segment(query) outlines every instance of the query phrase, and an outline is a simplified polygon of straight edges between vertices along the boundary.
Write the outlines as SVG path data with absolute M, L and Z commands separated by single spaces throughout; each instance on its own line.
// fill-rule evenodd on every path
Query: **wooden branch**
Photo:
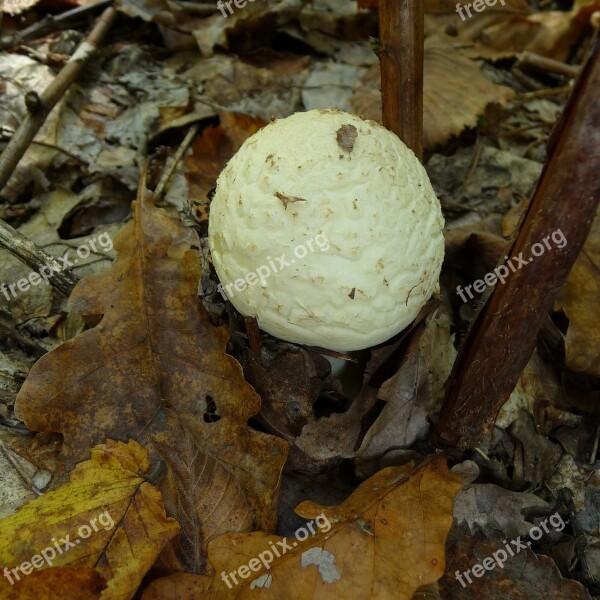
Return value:
M 531 66 L 543 71 L 565 76 L 572 79 L 576 78 L 580 67 L 559 61 L 528 51 L 523 51 L 519 57 L 519 63 Z
M 77 78 L 86 64 L 103 40 L 115 19 L 117 13 L 114 8 L 109 7 L 102 13 L 88 37 L 82 42 L 68 62 L 57 75 L 47 88 L 39 96 L 34 92 L 28 92 L 28 113 L 0 156 L 0 190 L 4 188 L 17 165 L 51 111 L 69 87 Z
M 379 0 L 379 31 L 380 47 L 379 52 L 382 87 L 382 121 L 384 126 L 397 134 L 400 138 L 415 154 L 420 161 L 422 157 L 423 111 L 423 68 L 424 46 L 424 20 L 422 0 Z
M 79 280 L 76 275 L 68 269 L 63 269 L 54 258 L 2 220 L 0 220 L 0 245 L 3 246 L 23 262 L 29 266 L 35 271 L 39 272 L 44 267 L 52 267 L 52 274 L 48 279 L 49 284 L 65 296 L 68 297 Z
M 199 124 L 197 122 L 191 126 L 177 150 L 173 156 L 167 159 L 164 171 L 158 184 L 154 192 L 155 200 L 157 205 L 161 200 L 167 185 L 176 168 L 189 146 L 192 142 L 199 128 Z
M 600 54 L 598 44 L 580 77 L 550 140 L 546 164 L 520 230 L 510 253 L 511 263 L 522 268 L 508 274 L 506 284 L 498 284 L 475 320 L 460 351 L 450 378 L 445 399 L 434 434 L 436 443 L 464 448 L 474 447 L 492 430 L 499 411 L 512 392 L 535 347 L 538 331 L 557 293 L 565 281 L 588 235 L 600 198 L 600 178 L 598 174 L 600 139 L 600 104 L 597 99 L 600 86 Z M 544 245 L 544 240 L 559 229 L 568 242 L 561 248 L 556 244 L 540 253 L 540 245 L 535 248 L 535 258 L 531 248 L 536 244 Z M 515 258 L 519 257 L 527 263 L 522 265 Z

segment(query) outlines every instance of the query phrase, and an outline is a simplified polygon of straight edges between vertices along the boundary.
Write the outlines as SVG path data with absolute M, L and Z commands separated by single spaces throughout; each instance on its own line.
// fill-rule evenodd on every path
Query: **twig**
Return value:
M 114 8 L 110 7 L 105 10 L 88 36 L 77 49 L 68 62 L 57 75 L 47 88 L 37 97 L 33 91 L 28 94 L 30 99 L 28 112 L 24 119 L 0 156 L 0 190 L 5 186 L 20 160 L 52 109 L 62 97 L 68 88 L 78 77 L 84 66 L 100 44 L 114 21 L 117 13 Z
M 422 157 L 423 114 L 423 68 L 424 46 L 424 20 L 422 0 L 379 0 L 379 36 L 381 46 L 378 53 L 380 61 L 382 88 L 382 121 L 384 126 L 397 134 L 400 138 L 414 153 L 420 161 Z
M 21 43 L 26 40 L 35 38 L 45 34 L 58 25 L 62 23 L 101 9 L 111 5 L 114 0 L 101 0 L 95 3 L 77 7 L 73 9 L 57 15 L 48 15 L 39 21 L 13 35 L 0 39 L 0 50 L 12 47 Z
M 197 123 L 190 128 L 173 157 L 168 158 L 166 166 L 159 182 L 154 192 L 156 202 L 159 202 L 164 192 L 166 186 L 176 167 L 191 143 L 199 128 L 199 124 Z
M 437 444 L 473 448 L 492 430 L 499 411 L 512 392 L 535 347 L 537 335 L 556 294 L 560 290 L 588 235 L 600 198 L 600 179 L 597 175 L 598 149 L 600 142 L 600 106 L 597 100 L 597 91 L 600 87 L 600 54 L 598 44 L 591 58 L 583 69 L 565 109 L 551 136 L 546 164 L 520 230 L 512 245 L 509 261 L 520 269 L 509 271 L 505 284 L 497 286 L 476 318 L 461 348 L 448 383 L 446 396 L 434 434 Z M 561 248 L 556 245 L 539 253 L 541 243 L 559 229 L 567 242 Z M 538 245 L 537 254 L 532 253 L 534 243 Z
M 518 95 L 514 102 L 523 102 L 533 98 L 548 97 L 564 94 L 568 94 L 572 92 L 572 87 L 569 85 L 557 88 L 546 88 L 539 90 L 529 92 L 525 92 Z
M 18 258 L 34 270 L 39 272 L 44 267 L 51 267 L 53 270 L 53 274 L 48 280 L 51 285 L 64 295 L 68 297 L 79 280 L 76 275 L 68 269 L 61 267 L 54 257 L 50 255 L 2 220 L 0 220 L 0 245 L 3 246 Z
M 572 79 L 576 78 L 579 71 L 579 67 L 567 64 L 563 62 L 548 58 L 532 52 L 524 51 L 519 57 L 519 63 L 522 64 L 534 67 L 540 70 L 565 76 Z

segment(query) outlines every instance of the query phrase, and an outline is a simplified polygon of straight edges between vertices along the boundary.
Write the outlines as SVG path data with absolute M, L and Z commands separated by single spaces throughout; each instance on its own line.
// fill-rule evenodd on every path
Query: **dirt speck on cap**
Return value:
M 281 200 L 283 204 L 285 209 L 287 210 L 287 206 L 289 203 L 302 202 L 307 202 L 307 200 L 302 198 L 291 196 L 286 195 L 280 192 L 276 192 L 274 195 L 280 200 Z
M 347 124 L 343 125 L 337 130 L 336 137 L 338 145 L 344 150 L 348 152 L 352 152 L 356 138 L 358 134 L 357 128 L 353 125 Z

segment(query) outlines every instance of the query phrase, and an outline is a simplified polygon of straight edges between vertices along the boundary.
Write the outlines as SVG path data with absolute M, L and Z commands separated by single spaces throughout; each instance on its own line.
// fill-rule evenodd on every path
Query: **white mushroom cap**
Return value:
M 442 211 L 423 166 L 397 136 L 380 125 L 338 110 L 311 110 L 272 122 L 248 139 L 220 174 L 210 209 L 209 241 L 213 262 L 224 292 L 241 315 L 256 317 L 261 329 L 284 340 L 341 351 L 359 350 L 385 341 L 409 325 L 436 288 L 444 254 Z

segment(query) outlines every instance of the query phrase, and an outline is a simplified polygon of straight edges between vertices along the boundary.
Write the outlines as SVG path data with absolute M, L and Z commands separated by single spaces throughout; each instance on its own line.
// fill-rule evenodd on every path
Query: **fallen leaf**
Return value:
M 97 446 L 91 450 L 91 459 L 77 465 L 70 476 L 70 482 L 24 505 L 17 513 L 1 520 L 0 525 L 3 535 L 0 544 L 0 569 L 8 568 L 0 582 L 0 598 L 8 590 L 17 590 L 33 569 L 42 569 L 47 566 L 72 566 L 94 568 L 109 584 L 101 596 L 102 600 L 125 599 L 131 598 L 162 548 L 179 530 L 178 522 L 166 516 L 160 492 L 146 480 L 150 466 L 149 452 L 133 440 L 126 443 L 109 440 L 106 444 Z M 46 585 L 43 578 L 39 585 Z
M 599 0 L 594 0 L 585 5 L 575 5 L 571 11 L 547 11 L 524 15 L 512 15 L 498 16 L 482 26 L 470 26 L 469 20 L 459 26 L 457 37 L 451 38 L 454 42 L 462 42 L 466 45 L 460 52 L 466 56 L 477 58 L 497 59 L 510 57 L 525 51 L 529 51 L 562 61 L 568 58 L 572 49 L 589 26 L 591 16 L 600 6 Z
M 452 500 L 460 485 L 448 470 L 443 456 L 437 455 L 425 461 L 415 469 L 408 467 L 393 467 L 382 470 L 359 486 L 344 503 L 336 507 L 325 507 L 309 502 L 302 503 L 295 511 L 309 519 L 315 534 L 311 535 L 305 524 L 302 541 L 294 541 L 260 532 L 224 535 L 209 543 L 209 559 L 215 571 L 214 578 L 179 575 L 157 580 L 144 592 L 143 600 L 161 600 L 174 597 L 176 589 L 182 600 L 202 599 L 253 598 L 299 599 L 334 598 L 365 600 L 410 599 L 420 586 L 437 580 L 444 572 L 444 547 L 446 536 L 452 522 Z M 238 569 L 254 560 L 253 567 L 244 569 L 244 579 Z M 277 557 L 270 551 L 279 547 L 283 553 Z M 269 552 L 273 559 L 269 565 L 265 551 Z M 262 551 L 265 561 L 258 559 Z
M 263 423 L 273 432 L 290 441 L 301 432 L 302 426 L 315 419 L 313 407 L 319 396 L 331 386 L 325 386 L 330 367 L 325 358 L 317 352 L 289 344 L 278 344 L 276 351 L 264 360 L 247 350 L 245 369 L 247 380 L 259 393 L 262 401 L 260 417 Z
M 357 464 L 372 461 L 377 457 L 386 455 L 392 449 L 408 448 L 413 446 L 417 440 L 426 438 L 429 432 L 428 414 L 435 412 L 436 403 L 441 399 L 441 391 L 446 380 L 450 373 L 456 353 L 450 335 L 450 321 L 445 313 L 438 309 L 437 313 L 421 324 L 411 339 L 402 364 L 396 374 L 381 385 L 377 397 L 386 404 L 377 418 L 365 435 L 357 454 Z M 433 359 L 432 348 L 439 350 L 440 354 Z M 434 390 L 432 376 L 438 376 Z
M 230 469 L 207 452 L 203 452 L 177 414 L 169 414 L 170 426 L 169 432 L 156 435 L 152 442 L 160 452 L 169 467 L 166 480 L 161 481 L 160 488 L 169 514 L 175 516 L 181 526 L 180 537 L 174 542 L 175 556 L 171 556 L 168 551 L 161 557 L 163 564 L 169 562 L 171 570 L 184 570 L 196 573 L 205 573 L 206 559 L 201 547 L 224 531 L 246 531 L 252 528 L 253 516 L 239 482 Z
M 528 547 L 511 557 L 505 552 L 508 558 L 500 569 L 492 557 L 493 566 L 487 571 L 480 563 L 495 552 L 504 549 L 504 544 L 508 542 L 500 536 L 484 539 L 479 535 L 470 535 L 467 528 L 453 527 L 448 538 L 448 569 L 440 583 L 441 599 L 446 600 L 544 600 L 551 598 L 555 600 L 590 600 L 590 595 L 580 583 L 562 577 L 553 560 L 546 556 L 536 554 Z M 479 578 L 470 573 L 468 579 L 462 574 L 476 564 L 480 564 L 483 573 Z M 458 572 L 464 584 L 459 583 Z
M 458 135 L 464 128 L 476 126 L 478 115 L 483 114 L 487 105 L 494 102 L 503 105 L 516 94 L 512 89 L 489 82 L 482 74 L 478 66 L 452 48 L 432 38 L 425 43 L 424 66 L 423 120 L 424 124 L 423 141 L 425 149 L 431 149 L 446 142 L 454 135 Z M 361 85 L 351 99 L 352 108 L 362 116 L 381 123 L 380 65 L 373 65 L 363 79 Z M 464 94 L 466 89 L 470 90 L 468 94 Z
M 135 439 L 150 446 L 153 434 L 168 431 L 167 409 L 174 411 L 190 433 L 198 453 L 210 456 L 237 482 L 251 511 L 254 526 L 269 530 L 275 526 L 277 494 L 282 466 L 286 459 L 287 445 L 283 440 L 251 429 L 246 422 L 259 411 L 260 398 L 244 380 L 241 365 L 225 352 L 228 336 L 224 329 L 214 327 L 198 301 L 198 254 L 189 249 L 197 242 L 192 233 L 153 205 L 142 178 L 138 199 L 134 205 L 134 219 L 114 238 L 118 258 L 107 271 L 81 281 L 71 295 L 70 309 L 99 323 L 42 357 L 32 368 L 18 396 L 15 411 L 33 431 L 60 432 L 64 436 L 58 480 L 94 445 L 107 437 L 120 440 Z M 227 515 L 227 505 L 223 505 L 215 518 Z M 215 473 L 206 471 L 206 486 Z

